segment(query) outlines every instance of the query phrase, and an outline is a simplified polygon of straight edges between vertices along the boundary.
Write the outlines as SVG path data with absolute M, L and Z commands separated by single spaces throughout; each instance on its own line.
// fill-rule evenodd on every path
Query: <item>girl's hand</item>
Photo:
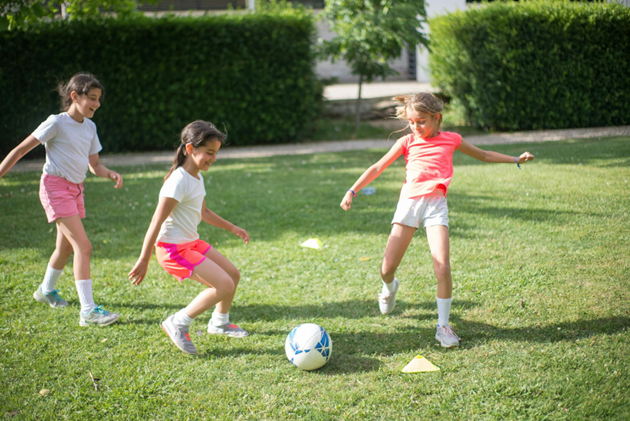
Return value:
M 243 229 L 237 226 L 234 226 L 231 231 L 233 234 L 243 239 L 245 244 L 248 244 L 250 238 L 248 233 Z
M 131 280 L 131 284 L 136 286 L 140 284 L 145 277 L 148 269 L 149 262 L 141 259 L 139 259 L 132 270 L 128 273 L 128 279 Z
M 534 159 L 534 157 L 531 153 L 527 152 L 522 153 L 517 159 L 517 163 L 521 164 Z
M 350 209 L 353 200 L 353 196 L 352 192 L 348 191 L 345 195 L 342 201 L 341 200 L 340 206 L 346 211 Z
M 122 177 L 119 173 L 110 170 L 107 177 L 116 183 L 114 187 L 117 189 L 123 186 L 123 181 Z

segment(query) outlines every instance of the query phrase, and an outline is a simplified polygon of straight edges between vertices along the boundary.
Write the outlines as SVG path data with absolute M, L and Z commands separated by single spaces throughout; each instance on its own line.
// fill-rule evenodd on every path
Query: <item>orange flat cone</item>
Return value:
M 438 371 L 441 369 L 434 365 L 423 357 L 418 355 L 407 364 L 402 370 L 402 372 L 408 373 L 423 372 L 434 371 Z

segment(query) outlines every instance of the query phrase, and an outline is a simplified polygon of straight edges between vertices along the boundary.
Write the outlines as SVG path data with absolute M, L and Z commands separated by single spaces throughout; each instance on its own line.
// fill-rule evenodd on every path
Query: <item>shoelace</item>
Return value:
M 108 311 L 104 309 L 100 306 L 96 306 L 92 311 L 92 312 L 101 314 L 106 315 L 110 314 L 109 313 Z
M 378 298 L 381 303 L 388 304 L 391 300 L 394 294 L 392 293 L 388 295 L 378 294 Z
M 458 335 L 453 332 L 450 326 L 451 325 L 448 325 L 443 327 L 444 333 L 448 334 L 453 336 L 459 340 L 461 340 L 458 336 Z
M 62 300 L 59 294 L 62 291 L 55 289 L 48 294 L 46 295 L 52 295 L 57 301 L 61 301 Z

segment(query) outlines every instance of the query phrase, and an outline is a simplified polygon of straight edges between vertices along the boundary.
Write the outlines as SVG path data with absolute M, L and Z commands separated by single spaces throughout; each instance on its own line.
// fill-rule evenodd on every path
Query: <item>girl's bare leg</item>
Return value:
M 57 226 L 56 248 L 50 258 L 49 264 L 53 269 L 60 270 L 64 269 L 64 268 L 67 263 L 69 258 L 73 251 L 73 246 L 64 235 L 61 229 Z
M 388 240 L 381 268 L 381 277 L 383 281 L 388 284 L 393 282 L 396 270 L 400 264 L 417 228 L 402 225 L 394 223 Z
M 79 215 L 75 215 L 67 218 L 60 218 L 56 221 L 58 230 L 71 245 L 74 252 L 74 258 L 73 265 L 75 280 L 84 280 L 91 279 L 90 270 L 90 262 L 92 246 L 88 238 Z M 61 253 L 55 264 L 62 262 L 63 255 Z M 63 240 L 60 240 L 58 235 L 58 247 L 60 242 L 63 244 Z
M 220 302 L 227 299 L 231 302 L 235 292 L 235 285 L 233 280 L 227 272 L 211 259 L 206 259 L 194 269 L 191 279 L 201 283 L 208 287 L 200 293 L 193 300 L 186 308 L 186 313 L 190 318 L 194 318 L 216 305 Z
M 427 237 L 433 261 L 434 271 L 438 281 L 437 293 L 437 297 L 443 299 L 451 298 L 452 294 L 452 281 L 450 261 L 450 256 L 449 233 L 448 227 L 440 225 L 426 227 L 426 231 Z

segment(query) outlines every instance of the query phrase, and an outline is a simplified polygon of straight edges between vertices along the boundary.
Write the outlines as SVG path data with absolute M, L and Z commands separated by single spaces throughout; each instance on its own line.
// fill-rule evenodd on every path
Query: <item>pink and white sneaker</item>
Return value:
M 437 329 L 435 338 L 441 343 L 441 346 L 446 348 L 457 347 L 459 346 L 460 339 L 452 330 L 451 326 L 447 325 L 443 326 L 437 325 Z
M 208 325 L 208 333 L 216 335 L 226 335 L 232 337 L 238 338 L 242 338 L 248 336 L 249 334 L 248 332 L 238 326 L 234 324 L 229 323 L 225 325 L 219 326 L 215 326 L 210 323 Z

